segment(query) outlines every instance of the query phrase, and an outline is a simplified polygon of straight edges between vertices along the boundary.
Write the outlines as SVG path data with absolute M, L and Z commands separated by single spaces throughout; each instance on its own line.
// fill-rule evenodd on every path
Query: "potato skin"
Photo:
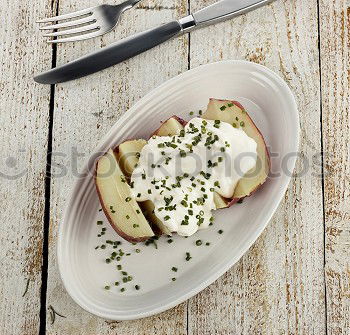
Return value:
M 124 239 L 129 242 L 134 243 L 145 241 L 149 239 L 149 237 L 143 237 L 135 238 L 126 234 L 122 231 L 117 228 L 114 224 L 113 221 L 109 215 L 108 211 L 103 202 L 99 188 L 96 182 L 97 173 L 98 161 L 97 161 L 95 166 L 94 175 L 94 182 L 99 199 L 102 209 L 104 213 L 107 218 L 110 225 L 116 232 L 116 233 Z M 113 151 L 116 152 L 115 148 Z

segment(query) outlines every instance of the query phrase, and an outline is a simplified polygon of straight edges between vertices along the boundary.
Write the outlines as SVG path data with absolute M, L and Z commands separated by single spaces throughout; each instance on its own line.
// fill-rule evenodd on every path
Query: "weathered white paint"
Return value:
M 322 187 L 321 178 L 312 177 L 311 170 L 304 176 L 293 180 L 278 210 L 265 232 L 235 267 L 210 287 L 189 302 L 189 334 L 325 334 L 325 309 L 324 292 Z M 317 1 L 287 1 L 280 1 L 234 20 L 195 32 L 191 36 L 191 67 L 222 59 L 245 59 L 265 65 L 279 73 L 287 82 L 296 96 L 300 112 L 301 142 L 300 148 L 303 155 L 310 160 L 314 154 L 320 152 L 321 137 L 320 130 L 320 98 L 317 34 Z M 208 3 L 207 1 L 192 1 L 194 10 Z M 302 163 L 299 159 L 296 170 L 302 170 Z
M 324 161 L 325 179 L 324 188 L 326 232 L 324 237 L 322 182 L 315 174 L 320 174 L 320 166 L 315 164 L 307 175 L 293 180 L 283 202 L 266 231 L 236 266 L 219 280 L 194 298 L 172 310 L 150 318 L 128 322 L 110 322 L 95 317 L 80 309 L 67 295 L 58 276 L 55 251 L 57 229 L 74 180 L 71 156 L 73 147 L 87 156 L 99 140 L 124 111 L 150 90 L 188 68 L 188 37 L 179 38 L 115 67 L 77 81 L 56 86 L 53 137 L 53 150 L 65 156 L 54 154 L 53 163 L 66 166 L 68 174 L 55 164 L 52 182 L 47 303 L 47 334 L 188 334 L 215 334 L 326 334 L 326 317 L 329 334 L 349 334 L 350 295 L 349 232 L 349 65 L 349 4 L 347 0 L 319 1 L 321 50 L 318 50 L 318 0 L 277 0 L 274 4 L 230 21 L 191 34 L 190 67 L 222 59 L 247 59 L 267 66 L 278 72 L 288 83 L 298 99 L 301 122 L 301 152 L 309 159 L 320 152 L 322 140 L 326 154 Z M 23 177 L 15 180 L 1 179 L 2 217 L 0 260 L 0 334 L 38 334 L 39 322 L 45 174 L 50 88 L 32 83 L 32 75 L 51 65 L 51 47 L 45 44 L 34 22 L 37 17 L 49 16 L 51 3 L 43 0 L 27 2 L 0 0 L 2 23 L 0 29 L 0 58 L 3 65 L 0 73 L 1 149 L 3 156 L 0 172 L 10 173 L 28 168 Z M 58 47 L 58 63 L 62 64 L 93 49 L 130 34 L 187 14 L 188 0 L 143 0 L 139 7 L 127 12 L 117 30 L 101 38 Z M 103 1 L 60 0 L 59 13 L 68 12 Z M 194 10 L 210 4 L 213 0 L 190 1 L 190 8 Z M 51 325 L 49 305 L 67 318 L 56 317 L 55 323 Z M 323 140 L 320 122 L 321 87 L 322 91 L 322 113 Z M 28 277 L 30 281 L 27 294 L 22 298 Z M 321 59 L 322 76 L 320 89 L 319 55 Z M 303 165 L 300 159 L 297 170 L 301 170 Z M 78 158 L 78 168 L 85 159 Z M 56 175 L 63 171 L 64 177 Z
M 88 157 L 97 142 L 124 112 L 150 90 L 170 78 L 187 69 L 187 37 L 183 36 L 113 68 L 73 82 L 56 86 L 53 143 L 53 150 L 64 153 L 67 157 L 63 158 L 56 157 L 55 162 L 70 163 L 71 148 L 75 146 Z M 50 313 L 47 319 L 47 334 L 93 335 L 100 334 L 164 334 L 165 328 L 169 335 L 186 334 L 186 303 L 169 312 L 143 320 L 119 323 L 102 320 L 84 311 L 71 300 L 62 285 L 57 269 L 55 247 L 57 228 L 60 223 L 65 205 L 74 180 L 71 169 L 65 178 L 53 178 L 51 206 L 52 224 L 50 233 L 49 277 L 47 306 L 51 305 L 66 318 L 56 318 L 55 323 L 51 325 Z M 143 30 L 186 14 L 188 3 L 184 0 L 169 0 L 165 2 L 143 1 L 141 5 L 142 9 L 134 9 L 127 11 L 116 31 L 98 39 L 58 47 L 58 64 L 63 63 L 96 48 L 96 44 L 105 45 L 135 32 Z M 60 0 L 60 13 L 68 12 L 83 5 L 75 0 Z M 89 1 L 83 6 L 89 6 L 97 2 Z M 82 166 L 84 159 L 79 159 L 78 165 Z M 161 3 L 166 9 L 158 8 Z
M 350 334 L 350 195 L 349 191 L 350 179 L 350 116 L 349 112 L 350 106 L 350 56 L 349 52 L 350 42 L 350 2 L 344 0 L 320 1 L 320 17 L 328 18 L 320 21 L 322 86 L 323 128 L 323 142 L 325 155 L 324 162 L 325 184 L 325 215 L 326 231 L 325 240 L 326 250 L 325 257 L 326 265 L 325 269 L 327 302 L 327 318 L 328 334 L 337 335 Z
M 8 335 L 37 334 L 39 329 L 39 322 L 42 252 L 43 221 L 45 200 L 44 196 L 50 88 L 34 84 L 33 74 L 42 70 L 46 64 L 51 64 L 51 47 L 43 43 L 41 35 L 33 23 L 39 15 L 50 15 L 49 1 L 41 0 L 33 2 L 23 1 L 1 0 L 0 5 L 1 22 L 0 27 L 0 132 L 1 136 L 0 149 L 1 154 L 0 171 L 1 226 L 0 237 L 0 334 Z M 22 297 L 25 291 L 29 279 L 27 294 Z M 14 177 L 18 174 L 18 178 L 8 178 L 3 175 Z

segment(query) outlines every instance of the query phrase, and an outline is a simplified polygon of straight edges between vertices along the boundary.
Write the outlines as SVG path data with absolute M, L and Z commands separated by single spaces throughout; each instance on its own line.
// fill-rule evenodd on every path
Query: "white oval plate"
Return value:
M 122 247 L 125 253 L 131 252 L 131 256 L 124 256 L 120 264 L 134 278 L 131 282 L 118 286 L 113 286 L 114 281 L 122 281 L 115 262 L 108 264 L 104 261 L 114 250 L 107 244 L 108 248 L 95 250 L 96 246 L 107 240 L 121 240 L 109 226 L 102 213 L 98 211 L 100 207 L 95 190 L 92 174 L 87 172 L 92 165 L 93 159 L 86 166 L 86 176 L 77 181 L 66 210 L 64 221 L 60 227 L 58 245 L 58 263 L 63 282 L 68 292 L 79 305 L 88 311 L 101 317 L 114 320 L 126 320 L 146 317 L 166 310 L 186 300 L 202 290 L 217 279 L 238 261 L 259 236 L 270 220 L 285 192 L 290 179 L 290 174 L 282 173 L 283 158 L 288 154 L 297 152 L 299 126 L 297 106 L 292 93 L 284 81 L 269 69 L 253 63 L 242 61 L 225 61 L 202 66 L 184 73 L 163 84 L 148 94 L 120 118 L 99 144 L 92 157 L 130 138 L 148 138 L 161 122 L 173 115 L 177 115 L 187 120 L 191 118 L 188 112 L 205 109 L 209 98 L 234 99 L 242 103 L 247 110 L 262 133 L 271 152 L 278 153 L 272 160 L 272 172 L 281 173 L 279 177 L 270 178 L 254 195 L 228 209 L 215 212 L 215 224 L 208 229 L 197 233 L 189 238 L 173 237 L 174 243 L 168 244 L 166 236 L 157 241 L 158 250 L 152 245 L 139 244 L 135 246 L 124 241 Z M 295 155 L 291 155 L 284 163 L 290 172 L 294 169 Z M 105 222 L 103 226 L 107 228 L 106 235 L 99 238 L 97 234 L 102 228 L 95 223 L 99 219 Z M 210 246 L 196 246 L 195 241 L 199 239 L 211 242 Z M 185 255 L 187 251 L 191 253 L 192 259 L 186 262 Z M 140 291 L 133 288 L 137 283 L 141 286 Z M 105 285 L 111 285 L 111 290 L 104 290 Z M 176 273 L 171 270 L 172 266 L 179 268 Z M 126 292 L 120 292 L 120 287 L 126 287 Z M 223 234 L 217 234 L 219 229 L 224 230 Z M 142 249 L 140 253 L 135 252 L 136 248 Z M 177 281 L 172 281 L 171 277 L 176 277 Z

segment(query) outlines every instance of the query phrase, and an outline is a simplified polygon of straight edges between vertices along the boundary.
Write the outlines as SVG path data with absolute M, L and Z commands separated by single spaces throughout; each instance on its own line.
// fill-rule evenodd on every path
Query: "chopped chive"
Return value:
M 221 230 L 218 230 L 218 233 L 221 234 L 223 233 L 223 230 L 219 229 Z
M 120 283 L 117 281 L 113 284 L 116 286 L 119 286 Z
M 136 253 L 140 253 L 142 251 L 140 249 L 136 249 L 135 251 Z
M 127 289 L 124 288 L 121 288 L 120 291 L 123 292 Z
M 189 252 L 186 252 L 186 259 L 185 257 L 186 261 L 188 261 L 192 258 Z
M 196 243 L 196 246 L 201 246 L 202 245 L 202 241 L 200 240 L 198 240 L 194 243 Z
M 173 276 L 172 281 L 176 281 L 176 278 L 174 277 Z
M 109 290 L 110 289 L 110 285 L 109 287 L 108 285 L 104 287 L 106 289 L 104 290 Z
M 170 244 L 174 241 L 172 239 L 168 239 L 167 242 L 169 244 Z
M 171 270 L 175 272 L 177 272 L 178 269 L 176 267 L 172 267 Z
M 99 221 L 101 220 L 97 221 L 97 225 L 102 225 L 103 223 L 103 221 Z
M 138 290 L 140 289 L 140 286 L 139 285 L 135 285 L 135 289 Z

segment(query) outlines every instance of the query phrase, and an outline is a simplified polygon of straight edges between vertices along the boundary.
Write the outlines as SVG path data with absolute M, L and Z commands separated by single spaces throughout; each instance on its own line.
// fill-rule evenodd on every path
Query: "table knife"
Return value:
M 46 84 L 55 84 L 83 77 L 117 64 L 130 58 L 146 51 L 174 37 L 190 32 L 194 29 L 215 23 L 237 16 L 272 2 L 273 0 L 223 0 L 198 11 L 178 20 L 170 22 L 155 28 L 142 32 L 121 40 L 99 50 L 86 55 L 64 65 L 56 67 L 39 75 L 35 76 L 34 80 L 39 83 Z

